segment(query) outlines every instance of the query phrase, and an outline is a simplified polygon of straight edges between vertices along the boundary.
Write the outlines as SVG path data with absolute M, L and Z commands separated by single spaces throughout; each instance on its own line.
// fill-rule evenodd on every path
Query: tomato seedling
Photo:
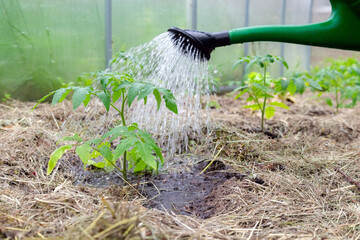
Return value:
M 236 95 L 235 99 L 240 98 L 243 94 L 247 93 L 248 95 L 247 102 L 253 102 L 253 104 L 247 105 L 243 108 L 248 108 L 254 111 L 261 111 L 261 130 L 264 131 L 264 122 L 265 118 L 269 119 L 273 117 L 275 113 L 275 107 L 290 109 L 287 105 L 281 102 L 274 101 L 268 102 L 268 98 L 273 98 L 275 94 L 279 93 L 278 89 L 272 87 L 271 85 L 275 83 L 275 80 L 271 79 L 268 73 L 268 70 L 271 64 L 275 62 L 281 63 L 283 65 L 288 68 L 287 64 L 281 57 L 275 56 L 268 55 L 264 56 L 249 56 L 240 58 L 234 65 L 234 67 L 242 63 L 247 63 L 247 68 L 254 67 L 258 67 L 258 72 L 253 72 L 248 75 L 245 85 L 238 88 L 233 91 L 236 92 L 240 92 Z
M 133 172 L 140 172 L 146 170 L 153 170 L 158 171 L 164 160 L 160 149 L 150 134 L 144 130 L 140 129 L 136 123 L 126 123 L 126 108 L 130 107 L 137 97 L 138 101 L 143 100 L 145 105 L 149 96 L 153 95 L 157 104 L 157 109 L 159 109 L 163 99 L 167 108 L 171 111 L 177 114 L 177 107 L 175 98 L 170 90 L 156 86 L 150 83 L 135 81 L 133 77 L 127 74 L 122 74 L 114 72 L 101 72 L 85 75 L 82 78 L 90 77 L 95 79 L 84 79 L 88 82 L 98 82 L 102 89 L 97 89 L 91 86 L 72 86 L 65 88 L 61 88 L 48 94 L 38 101 L 34 108 L 53 94 L 52 105 L 61 102 L 73 91 L 72 98 L 73 110 L 77 109 L 82 103 L 87 106 L 92 97 L 99 98 L 108 112 L 111 108 L 115 109 L 119 114 L 121 119 L 122 125 L 115 127 L 104 134 L 100 137 L 84 141 L 77 133 L 74 136 L 62 138 L 61 141 L 70 141 L 74 143 L 61 146 L 53 152 L 48 163 L 47 175 L 51 174 L 57 162 L 65 152 L 73 148 L 85 166 L 92 165 L 110 172 L 115 168 L 122 172 L 123 178 L 127 181 L 127 170 L 133 168 Z M 119 168 L 116 163 L 122 156 L 122 169 Z M 100 156 L 104 157 L 102 161 L 95 161 Z M 112 148 L 113 144 L 117 147 Z

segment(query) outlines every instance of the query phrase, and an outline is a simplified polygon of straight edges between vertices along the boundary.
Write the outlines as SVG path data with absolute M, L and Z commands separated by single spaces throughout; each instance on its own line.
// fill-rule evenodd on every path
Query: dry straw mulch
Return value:
M 9 102 L 0 104 L 0 239 L 194 239 L 360 239 L 360 190 L 356 185 L 360 180 L 360 106 L 353 109 L 343 109 L 336 116 L 330 108 L 304 97 L 298 97 L 290 111 L 280 111 L 275 118 L 267 122 L 269 135 L 258 131 L 259 117 L 240 107 L 244 103 L 227 97 L 213 97 L 222 108 L 211 110 L 212 125 L 208 137 L 190 140 L 188 156 L 211 159 L 215 157 L 227 165 L 229 169 L 247 175 L 243 180 L 230 179 L 217 186 L 201 202 L 211 213 L 207 219 L 201 219 L 194 214 L 189 216 L 179 215 L 171 211 L 148 209 L 143 206 L 147 200 L 127 185 L 98 188 L 87 186 L 73 186 L 73 181 L 79 161 L 71 152 L 64 157 L 52 176 L 46 176 L 46 164 L 60 137 L 78 131 L 89 137 L 97 124 L 109 124 L 104 120 L 103 112 L 92 113 L 80 111 L 72 112 L 71 103 L 65 102 L 54 107 L 43 103 L 36 111 L 31 111 L 32 103 Z M 169 166 L 179 168 L 184 167 L 173 161 Z

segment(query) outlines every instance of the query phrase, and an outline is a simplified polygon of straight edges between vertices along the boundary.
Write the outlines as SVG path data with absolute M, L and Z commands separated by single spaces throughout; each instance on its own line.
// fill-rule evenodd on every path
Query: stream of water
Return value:
M 178 115 L 168 110 L 163 102 L 158 112 L 155 99 L 152 95 L 145 106 L 142 101 L 133 103 L 132 107 L 128 113 L 128 122 L 134 122 L 138 123 L 140 127 L 149 131 L 156 137 L 162 149 L 169 153 L 182 152 L 187 148 L 189 138 L 198 137 L 209 122 L 207 111 L 208 105 L 209 95 L 212 89 L 213 77 L 213 71 L 209 63 L 196 57 L 196 53 L 191 48 L 187 49 L 187 53 L 182 52 L 179 47 L 175 46 L 170 33 L 166 32 L 158 36 L 151 41 L 145 44 L 131 49 L 126 52 L 121 54 L 111 66 L 111 71 L 118 72 L 130 72 L 138 81 L 151 82 L 157 86 L 170 89 L 174 95 L 177 101 Z M 180 38 L 178 43 L 182 43 Z

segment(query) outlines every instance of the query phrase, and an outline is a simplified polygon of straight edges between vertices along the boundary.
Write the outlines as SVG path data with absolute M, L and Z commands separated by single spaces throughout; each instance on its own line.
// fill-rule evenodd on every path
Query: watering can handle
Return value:
M 268 41 L 283 42 L 333 48 L 360 51 L 360 0 L 330 0 L 332 8 L 332 13 L 330 17 L 327 21 L 319 23 L 304 25 L 258 26 L 234 29 L 229 31 L 214 33 L 209 33 L 192 30 L 185 30 L 173 27 L 168 30 L 171 34 L 174 43 L 179 46 L 181 50 L 185 53 L 192 49 L 193 55 L 198 56 L 202 59 L 210 59 L 211 52 L 217 47 L 240 43 L 260 41 Z
M 332 12 L 329 20 L 320 23 L 305 25 L 293 25 L 271 26 L 261 26 L 235 29 L 229 31 L 230 40 L 230 44 L 259 41 L 270 41 L 283 42 L 316 46 L 360 51 L 360 0 L 331 0 Z

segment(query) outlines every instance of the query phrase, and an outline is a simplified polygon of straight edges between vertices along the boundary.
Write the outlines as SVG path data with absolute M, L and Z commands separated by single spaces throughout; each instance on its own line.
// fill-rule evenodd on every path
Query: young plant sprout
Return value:
M 53 94 L 52 105 L 63 101 L 72 91 L 73 110 L 77 109 L 82 103 L 87 106 L 92 97 L 99 98 L 108 112 L 111 108 L 115 109 L 120 115 L 122 124 L 113 128 L 100 137 L 86 141 L 77 134 L 70 137 L 64 137 L 59 141 L 70 141 L 74 143 L 61 146 L 53 152 L 48 163 L 47 175 L 51 174 L 57 162 L 65 152 L 73 148 L 83 163 L 85 167 L 90 165 L 110 171 L 117 169 L 122 173 L 124 179 L 127 180 L 127 175 L 128 169 L 133 169 L 133 172 L 140 172 L 146 170 L 153 170 L 158 171 L 164 160 L 160 149 L 150 134 L 144 130 L 139 128 L 136 123 L 126 123 L 126 108 L 130 107 L 137 97 L 138 101 L 143 100 L 145 105 L 149 96 L 153 95 L 157 103 L 157 109 L 159 109 L 163 99 L 167 108 L 171 111 L 177 114 L 177 107 L 175 99 L 172 93 L 168 89 L 157 87 L 152 83 L 139 82 L 129 75 L 110 72 L 99 72 L 86 75 L 87 76 L 93 78 L 100 83 L 102 89 L 96 89 L 91 86 L 79 87 L 81 86 L 72 86 L 65 88 L 61 88 L 48 94 L 38 101 L 35 107 Z M 120 169 L 116 163 L 122 157 L 122 168 Z M 99 156 L 103 156 L 103 161 L 95 161 Z M 114 149 L 110 146 L 117 145 Z M 120 107 L 116 106 L 119 101 Z M 92 82 L 91 79 L 86 82 Z
M 358 61 L 354 58 L 350 58 L 346 60 L 330 60 L 331 65 L 323 68 L 316 68 L 313 70 L 314 74 L 314 78 L 318 81 L 324 91 L 333 92 L 335 96 L 335 104 L 331 98 L 326 98 L 326 103 L 330 106 L 334 106 L 337 114 L 339 112 L 339 108 L 350 107 L 354 107 L 360 99 L 360 65 Z M 319 96 L 321 96 L 323 92 L 319 92 Z
M 253 72 L 248 75 L 245 85 L 238 88 L 233 91 L 238 93 L 235 98 L 236 100 L 246 93 L 248 94 L 247 102 L 253 102 L 253 104 L 247 105 L 243 108 L 248 108 L 254 111 L 261 111 L 261 131 L 264 131 L 264 122 L 265 118 L 269 119 L 273 117 L 275 113 L 275 107 L 281 107 L 279 108 L 290 109 L 287 105 L 281 102 L 273 101 L 268 103 L 268 99 L 274 97 L 274 94 L 280 93 L 279 89 L 271 87 L 271 84 L 275 82 L 275 80 L 271 79 L 268 73 L 269 68 L 272 63 L 277 62 L 288 68 L 287 64 L 281 57 L 268 55 L 264 56 L 249 56 L 240 58 L 234 65 L 234 67 L 242 63 L 247 63 L 247 69 L 251 67 L 256 67 L 258 70 L 258 72 Z

